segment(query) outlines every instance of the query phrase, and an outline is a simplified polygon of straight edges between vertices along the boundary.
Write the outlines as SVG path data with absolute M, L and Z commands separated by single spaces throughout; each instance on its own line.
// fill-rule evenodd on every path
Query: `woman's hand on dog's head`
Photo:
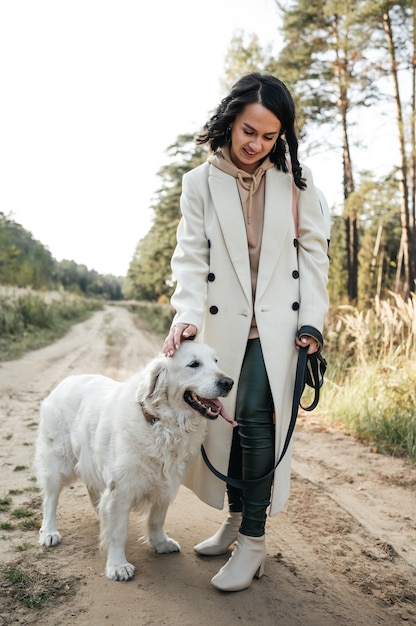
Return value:
M 178 350 L 182 341 L 195 337 L 197 330 L 195 326 L 191 324 L 179 323 L 172 326 L 169 333 L 164 342 L 163 347 L 163 352 L 165 356 L 170 357 L 174 356 L 176 350 Z

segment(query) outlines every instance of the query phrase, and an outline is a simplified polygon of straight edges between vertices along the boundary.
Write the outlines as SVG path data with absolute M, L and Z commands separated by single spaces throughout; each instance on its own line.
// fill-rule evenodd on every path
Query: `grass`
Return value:
M 21 508 L 14 509 L 11 513 L 11 515 L 17 518 L 23 518 L 32 517 L 34 513 L 30 510 L 24 507 L 19 507 Z
M 30 517 L 32 518 L 26 519 L 19 524 L 20 528 L 25 531 L 29 531 L 33 530 L 40 529 L 41 525 L 41 523 L 39 519 Z
M 74 594 L 81 580 L 81 577 L 72 577 L 64 579 L 60 578 L 53 572 L 44 572 L 39 570 L 36 563 L 33 560 L 24 558 L 25 560 L 20 559 L 15 563 L 8 565 L 1 570 L 1 576 L 3 580 L 2 589 L 3 601 L 9 610 L 13 610 L 17 605 L 22 605 L 28 609 L 39 610 L 55 601 Z
M 169 304 L 161 303 L 139 302 L 133 302 L 129 301 L 127 305 L 128 310 L 139 318 L 148 322 L 153 332 L 164 335 L 167 334 L 171 325 L 173 314 L 172 309 Z
M 6 497 L 0 499 L 0 511 L 4 511 L 9 509 L 12 502 L 12 498 L 8 497 Z
M 396 294 L 391 294 L 390 299 L 385 301 L 375 300 L 372 307 L 363 311 L 350 307 L 340 307 L 332 311 L 328 317 L 326 332 L 325 356 L 328 362 L 326 382 L 321 395 L 319 410 L 326 420 L 342 424 L 349 432 L 381 452 L 396 456 L 404 456 L 416 463 L 416 297 L 414 293 L 407 303 Z
M 33 545 L 27 541 L 21 541 L 14 549 L 21 555 L 13 562 L 9 562 L 0 566 L 0 580 L 2 613 L 8 612 L 13 613 L 18 609 L 21 611 L 23 607 L 29 611 L 38 611 L 55 602 L 60 602 L 66 597 L 74 596 L 82 579 L 79 575 L 64 578 L 57 576 L 55 572 L 51 571 L 50 566 L 44 567 L 39 567 L 39 561 L 48 557 L 32 549 Z M 0 536 L 4 540 L 9 539 L 11 531 L 32 530 L 40 528 L 40 523 L 36 516 L 35 508 L 41 507 L 41 499 L 37 497 L 30 502 L 14 508 L 10 511 L 13 498 L 8 495 L 0 500 L 11 519 L 20 520 L 19 526 L 15 526 L 9 521 L 0 522 L 0 530 L 8 532 L 9 536 Z M 22 494 L 27 490 L 10 489 L 9 493 L 18 496 Z M 23 613 L 21 619 L 26 623 Z
M 45 346 L 64 334 L 75 323 L 84 320 L 94 311 L 102 308 L 103 304 L 100 300 L 89 299 L 62 292 L 38 292 L 28 289 L 5 287 L 0 287 L 0 361 L 5 361 L 17 358 L 29 350 L 37 349 Z
M 37 512 L 24 506 L 22 506 L 12 510 L 9 514 L 11 519 L 20 520 L 19 527 L 21 530 L 28 531 L 38 529 L 40 528 L 41 524 L 40 520 L 36 516 Z M 15 529 L 14 525 L 10 522 L 4 522 L 0 525 L 0 529 L 5 530 L 13 530 Z M 6 510 L 10 507 L 11 501 L 7 504 L 7 509 L 2 510 Z
M 12 531 L 16 529 L 14 521 L 19 520 L 18 528 L 25 531 L 39 529 L 41 524 L 37 516 L 38 512 L 41 507 L 41 498 L 37 496 L 32 497 L 31 501 L 24 503 L 20 506 L 16 506 L 12 509 L 13 500 L 11 496 L 18 496 L 28 492 L 39 491 L 38 488 L 28 487 L 23 490 L 19 489 L 10 489 L 8 495 L 0 499 L 0 513 L 7 514 L 9 520 L 0 522 L 0 530 L 8 531 Z

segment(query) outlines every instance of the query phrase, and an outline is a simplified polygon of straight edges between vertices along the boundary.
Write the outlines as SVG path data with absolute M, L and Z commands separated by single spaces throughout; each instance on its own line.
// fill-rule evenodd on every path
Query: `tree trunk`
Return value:
M 415 230 L 416 212 L 416 12 L 414 9 L 413 16 L 413 28 L 412 51 L 412 60 L 411 58 L 412 67 L 411 71 L 412 75 L 411 84 L 412 82 L 411 111 L 411 144 L 410 173 L 410 224 L 412 231 L 412 242 L 416 249 L 416 234 Z
M 347 90 L 347 63 L 344 58 L 340 55 L 338 25 L 338 17 L 335 16 L 333 22 L 333 32 L 335 44 L 336 59 L 335 68 L 337 79 L 339 92 L 338 101 L 338 107 L 341 118 L 343 142 L 343 181 L 344 199 L 346 200 L 354 190 L 354 185 L 352 164 L 349 143 L 347 116 L 349 102 Z M 350 303 L 356 303 L 358 299 L 358 219 L 356 215 L 348 214 L 345 217 L 347 264 L 348 288 L 348 299 Z
M 403 285 L 402 290 L 404 298 L 408 298 L 411 289 L 414 289 L 415 270 L 416 264 L 415 255 L 412 249 L 413 232 L 411 226 L 409 205 L 408 174 L 403 116 L 399 86 L 395 46 L 390 16 L 389 11 L 383 12 L 383 25 L 387 40 L 388 49 L 390 57 L 391 71 L 394 89 L 394 96 L 396 107 L 396 114 L 398 127 L 401 163 L 400 168 L 400 176 L 399 183 L 401 195 L 401 206 L 400 210 L 402 234 L 401 241 L 401 253 L 403 256 Z M 396 288 L 398 285 L 398 278 L 401 272 L 401 263 L 398 258 L 396 282 Z
M 345 220 L 347 244 L 347 259 L 348 281 L 348 298 L 350 303 L 355 303 L 358 298 L 358 230 L 359 224 L 357 215 L 347 214 Z M 343 129 L 343 161 L 344 181 L 343 185 L 344 189 L 344 199 L 346 200 L 354 190 L 354 185 L 352 167 L 347 129 L 346 111 L 342 110 L 341 113 Z

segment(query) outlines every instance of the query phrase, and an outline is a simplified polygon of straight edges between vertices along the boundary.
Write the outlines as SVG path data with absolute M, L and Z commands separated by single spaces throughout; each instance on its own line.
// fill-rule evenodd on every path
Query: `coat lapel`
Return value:
M 292 207 L 292 179 L 290 175 L 272 168 L 266 171 L 265 205 L 263 233 L 256 292 L 256 298 L 258 302 L 266 290 L 280 256 L 284 251 L 284 245 L 288 229 L 293 222 Z
M 251 281 L 246 229 L 236 180 L 231 176 L 220 170 L 214 166 L 210 166 L 209 185 L 215 209 L 230 258 L 245 295 L 251 306 L 252 300 Z
M 286 174 L 273 168 L 266 171 L 265 206 L 263 233 L 256 292 L 256 300 L 259 300 L 266 290 L 280 256 L 283 251 L 283 245 L 287 236 L 287 232 L 293 222 L 292 207 L 292 178 L 290 174 Z M 251 305 L 252 300 L 250 267 L 245 224 L 236 180 L 228 174 L 211 165 L 209 179 L 209 185 L 215 209 L 230 258 L 247 299 Z

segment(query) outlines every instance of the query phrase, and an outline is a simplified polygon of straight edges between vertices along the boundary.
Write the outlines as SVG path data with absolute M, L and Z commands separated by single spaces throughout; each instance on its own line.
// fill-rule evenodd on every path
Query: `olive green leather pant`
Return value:
M 247 346 L 237 390 L 235 418 L 239 426 L 234 429 L 228 473 L 230 477 L 246 480 L 259 478 L 265 475 L 273 468 L 274 462 L 275 437 L 273 415 L 274 409 L 272 396 L 259 339 L 249 339 Z M 271 476 L 255 488 L 241 490 L 227 484 L 227 492 L 230 512 L 242 512 L 241 534 L 257 537 L 264 535 L 267 514 L 266 510 L 270 503 L 270 499 L 273 476 Z

